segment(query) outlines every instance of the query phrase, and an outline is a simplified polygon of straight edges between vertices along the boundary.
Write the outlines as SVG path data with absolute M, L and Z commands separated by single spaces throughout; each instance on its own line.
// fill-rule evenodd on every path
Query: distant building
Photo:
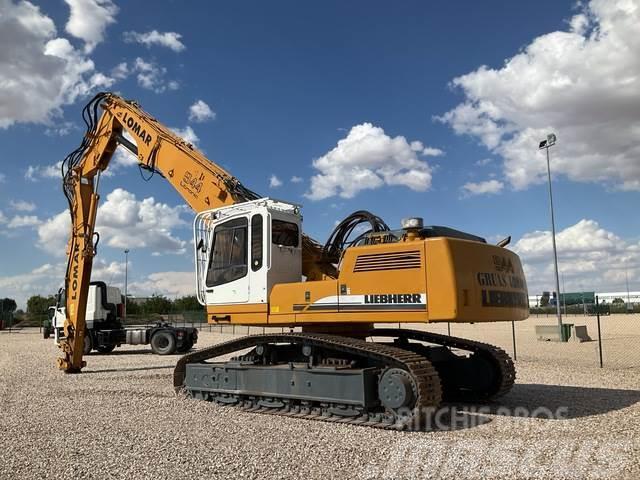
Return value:
M 594 292 L 598 297 L 600 302 L 612 303 L 614 299 L 618 298 L 622 299 L 625 303 L 628 302 L 633 304 L 640 303 L 640 291 L 630 291 L 627 295 L 627 291 L 621 292 Z M 539 306 L 539 302 L 542 295 L 532 295 L 528 296 L 530 309 L 531 308 Z M 575 292 L 571 293 L 567 293 L 567 296 L 572 295 L 579 295 L 581 292 Z M 588 303 L 589 299 L 585 302 Z

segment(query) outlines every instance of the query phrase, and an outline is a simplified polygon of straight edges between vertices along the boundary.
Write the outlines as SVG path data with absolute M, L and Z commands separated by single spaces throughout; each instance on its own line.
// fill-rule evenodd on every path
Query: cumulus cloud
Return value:
M 166 254 L 180 254 L 185 252 L 187 243 L 176 236 L 173 230 L 187 225 L 180 215 L 184 209 L 180 206 L 174 207 L 158 202 L 152 196 L 139 201 L 135 195 L 121 188 L 117 188 L 107 195 L 105 202 L 99 206 L 96 229 L 101 234 L 101 244 L 120 249 L 127 248 L 148 249 L 151 253 Z M 64 211 L 41 223 L 38 229 L 38 247 L 54 255 L 63 256 L 69 233 L 70 218 L 68 212 Z
M 171 298 L 187 296 L 195 294 L 195 275 L 193 271 L 187 272 L 166 271 L 153 273 L 140 280 L 134 281 L 129 284 L 129 291 L 135 296 L 149 296 L 153 294 L 164 295 Z
M 451 84 L 465 94 L 465 101 L 439 118 L 459 133 L 475 137 L 493 153 L 502 157 L 504 175 L 513 188 L 522 189 L 544 181 L 545 167 L 544 155 L 537 148 L 539 141 L 552 131 L 558 135 L 558 142 L 552 153 L 553 170 L 575 181 L 610 183 L 621 189 L 640 190 L 640 86 L 640 0 L 593 0 L 581 7 L 582 11 L 568 22 L 568 30 L 551 32 L 536 38 L 500 68 L 480 67 L 475 71 L 454 79 Z
M 98 88 L 108 88 L 113 84 L 114 79 L 96 71 L 94 62 L 84 54 L 73 47 L 67 39 L 58 37 L 54 22 L 36 6 L 26 0 L 15 4 L 12 0 L 0 0 L 0 43 L 2 47 L 0 54 L 0 128 L 6 128 L 18 122 L 51 123 L 52 118 L 60 116 L 62 106 L 73 103 L 79 98 Z
M 67 32 L 77 38 L 82 39 L 85 43 L 85 52 L 89 53 L 100 43 L 104 40 L 105 31 L 108 25 L 115 22 L 115 16 L 118 12 L 118 7 L 110 0 L 64 0 L 70 6 L 70 16 L 65 28 Z
M 290 178 L 290 182 L 293 183 L 302 183 L 304 178 L 294 175 Z
M 4 296 L 15 299 L 19 308 L 25 308 L 27 299 L 33 295 L 53 296 L 64 283 L 66 263 L 62 261 L 57 263 L 45 263 L 25 273 L 8 276 L 0 276 L 0 288 Z M 124 274 L 124 262 L 108 262 L 100 258 L 96 258 L 93 263 L 92 274 L 92 280 L 102 280 L 113 286 L 122 287 Z
M 171 129 L 176 135 L 180 137 L 188 143 L 194 146 L 198 146 L 199 138 L 191 126 L 187 126 L 183 128 L 173 127 Z
M 62 160 L 53 165 L 29 165 L 25 173 L 25 179 L 31 181 L 35 182 L 41 179 L 50 179 L 52 178 L 61 179 L 61 172 Z
M 135 60 L 129 72 L 136 74 L 137 83 L 141 87 L 152 91 L 156 93 L 162 93 L 168 90 L 177 90 L 180 84 L 174 80 L 166 80 L 167 69 L 152 61 L 147 61 L 139 57 Z M 124 71 L 121 65 L 118 66 L 123 73 Z
M 64 281 L 65 266 L 61 263 L 55 265 L 46 263 L 26 273 L 16 275 L 4 276 L 0 276 L 0 289 L 4 296 L 15 299 L 19 308 L 26 309 L 26 302 L 29 297 L 33 295 L 38 294 L 45 296 L 55 294 Z
M 11 200 L 10 203 L 11 208 L 17 211 L 27 212 L 31 212 L 35 210 L 36 209 L 36 205 L 32 202 L 30 202 L 22 200 L 16 200 L 18 201 Z
M 199 122 L 203 122 L 209 120 L 215 119 L 216 114 L 210 107 L 207 103 L 202 100 L 198 100 L 189 107 L 189 121 Z
M 311 188 L 305 195 L 314 201 L 338 195 L 344 198 L 352 198 L 362 190 L 379 188 L 384 185 L 401 185 L 416 191 L 424 191 L 431 187 L 432 171 L 427 162 L 419 159 L 425 148 L 423 144 L 417 141 L 409 143 L 404 136 L 389 137 L 381 128 L 368 123 L 353 126 L 347 136 L 339 141 L 336 147 L 321 157 L 313 161 L 313 166 L 320 172 L 311 177 Z
M 567 291 L 614 291 L 624 289 L 626 273 L 630 282 L 640 282 L 640 242 L 627 241 L 601 227 L 596 220 L 584 219 L 558 232 L 556 238 L 560 273 L 564 276 Z M 555 290 L 552 243 L 550 231 L 535 231 L 526 234 L 514 245 L 513 250 L 520 255 L 523 261 L 531 296 L 543 292 Z
M 504 186 L 503 182 L 493 179 L 485 181 L 477 182 L 469 182 L 464 184 L 462 188 L 463 194 L 466 196 L 480 195 L 487 194 L 496 194 L 501 192 Z
M 181 41 L 182 35 L 175 32 L 159 32 L 155 30 L 144 33 L 132 31 L 126 32 L 122 35 L 126 43 L 139 43 L 149 47 L 156 45 L 165 47 L 177 52 L 183 51 L 186 47 Z
M 31 215 L 28 216 L 24 215 L 16 215 L 7 224 L 8 228 L 13 229 L 27 227 L 32 227 L 39 226 L 40 222 L 37 216 Z
M 269 187 L 272 188 L 277 188 L 281 186 L 282 186 L 283 182 L 275 175 L 273 173 L 270 177 L 269 182 Z

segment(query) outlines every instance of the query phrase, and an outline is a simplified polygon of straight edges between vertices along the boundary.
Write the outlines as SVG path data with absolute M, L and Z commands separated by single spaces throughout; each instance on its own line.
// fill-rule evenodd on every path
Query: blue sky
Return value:
M 625 276 L 640 290 L 640 227 L 637 213 L 640 197 L 640 124 L 636 112 L 640 110 L 639 9 L 636 3 L 594 1 L 578 7 L 574 2 L 362 2 L 212 2 L 75 0 L 39 2 L 0 1 L 0 31 L 15 53 L 0 55 L 0 243 L 0 293 L 23 300 L 31 294 L 55 291 L 63 279 L 60 243 L 66 235 L 61 217 L 66 205 L 52 167 L 79 143 L 83 133 L 80 110 L 93 93 L 104 88 L 137 100 L 164 124 L 196 137 L 198 147 L 257 192 L 304 204 L 304 230 L 323 242 L 337 221 L 356 209 L 369 209 L 394 226 L 405 216 L 422 216 L 427 224 L 449 225 L 493 240 L 512 234 L 514 247 L 525 261 L 531 293 L 551 288 L 549 219 L 543 155 L 536 142 L 553 128 L 559 143 L 551 150 L 561 266 L 568 289 L 624 290 Z M 144 183 L 135 167 L 122 160 L 101 183 L 106 238 L 95 271 L 114 285 L 122 281 L 124 243 L 131 238 L 130 269 L 133 293 L 179 295 L 191 292 L 190 213 L 170 186 L 159 177 Z M 215 114 L 189 119 L 189 107 L 201 99 Z M 116 231 L 125 216 L 128 229 Z M 269 180 L 274 174 L 282 184 L 276 187 Z

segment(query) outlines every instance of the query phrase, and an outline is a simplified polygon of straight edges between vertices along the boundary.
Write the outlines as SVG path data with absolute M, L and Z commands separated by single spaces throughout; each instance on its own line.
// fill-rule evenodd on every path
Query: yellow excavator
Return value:
M 482 238 L 447 227 L 423 225 L 421 217 L 405 218 L 400 229 L 390 229 L 382 219 L 366 211 L 356 211 L 337 226 L 324 246 L 302 233 L 301 206 L 285 201 L 261 197 L 147 113 L 138 104 L 111 93 L 99 93 L 85 107 L 82 114 L 88 129 L 80 145 L 62 163 L 63 188 L 71 216 L 71 231 L 67 249 L 65 337 L 57 366 L 68 373 L 78 373 L 84 367 L 83 354 L 86 303 L 93 261 L 100 237 L 95 228 L 98 209 L 100 177 L 119 145 L 136 156 L 142 173 L 165 178 L 197 213 L 193 224 L 197 300 L 205 306 L 210 324 L 289 328 L 289 332 L 250 335 L 189 353 L 178 360 L 173 377 L 174 388 L 192 397 L 254 411 L 396 429 L 415 429 L 445 400 L 491 401 L 510 391 L 516 377 L 513 362 L 503 350 L 483 343 L 429 332 L 403 324 L 426 324 L 431 322 L 472 323 L 522 320 L 528 317 L 527 286 L 519 257 L 505 247 L 509 239 L 492 246 Z

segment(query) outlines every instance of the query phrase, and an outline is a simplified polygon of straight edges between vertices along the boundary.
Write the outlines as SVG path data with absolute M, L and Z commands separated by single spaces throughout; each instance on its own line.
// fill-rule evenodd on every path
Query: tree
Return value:
M 153 294 L 142 306 L 143 312 L 149 314 L 153 313 L 158 314 L 168 314 L 171 310 L 172 304 L 170 300 L 163 296 Z
M 49 307 L 56 304 L 56 300 L 54 296 L 49 296 L 45 297 L 38 295 L 34 295 L 28 299 L 27 304 L 27 313 L 32 316 L 47 313 Z
M 175 299 L 173 303 L 174 311 L 178 312 L 189 311 L 198 311 L 203 309 L 203 307 L 197 300 L 196 296 L 192 295 Z
M 15 312 L 17 308 L 17 305 L 15 300 L 13 299 L 7 298 L 4 298 L 0 299 L 0 311 L 3 312 Z
M 625 302 L 622 298 L 616 297 L 612 302 L 612 304 L 624 304 Z

